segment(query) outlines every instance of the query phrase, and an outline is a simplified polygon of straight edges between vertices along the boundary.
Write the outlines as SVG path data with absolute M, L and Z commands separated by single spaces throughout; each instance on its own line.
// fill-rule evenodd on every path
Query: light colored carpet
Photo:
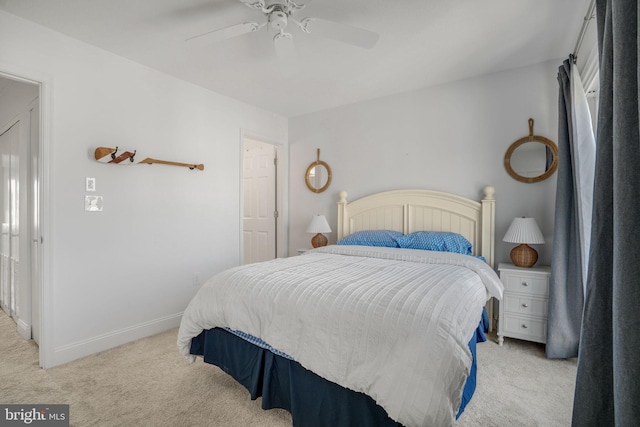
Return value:
M 545 358 L 545 346 L 541 344 L 506 338 L 502 347 L 497 344 L 495 335 L 490 335 L 488 341 L 477 345 L 478 362 L 477 389 L 472 399 L 456 424 L 456 427 L 473 427 L 480 426 L 503 427 L 566 427 L 571 425 L 571 418 L 577 366 L 577 359 L 553 360 Z
M 176 346 L 177 330 L 172 330 L 61 366 L 45 370 L 38 367 L 38 349 L 34 343 L 22 340 L 17 333 L 14 322 L 0 311 L 0 403 L 69 404 L 71 426 L 181 426 L 270 427 L 291 426 L 291 416 L 284 410 L 261 410 L 260 399 L 251 402 L 248 392 L 220 369 L 199 361 L 191 365 L 179 354 Z M 488 426 L 570 426 L 577 360 L 549 360 L 544 357 L 544 346 L 507 339 L 503 348 L 491 341 L 478 345 L 479 368 L 477 392 L 455 427 Z

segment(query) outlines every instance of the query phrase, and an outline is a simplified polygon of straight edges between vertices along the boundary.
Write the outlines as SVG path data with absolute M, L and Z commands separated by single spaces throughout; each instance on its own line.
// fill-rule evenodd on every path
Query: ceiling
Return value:
M 261 12 L 233 0 L 0 0 L 0 9 L 158 70 L 222 94 L 288 117 L 292 117 L 338 106 L 560 58 L 564 58 L 574 50 L 590 0 L 299 0 L 307 6 L 294 16 L 298 19 L 311 16 L 373 31 L 380 35 L 374 48 L 367 49 L 305 33 L 290 23 L 286 30 L 294 36 L 295 52 L 284 59 L 276 55 L 272 39 L 274 32 L 265 28 L 230 39 L 202 46 L 184 42 L 189 37 L 248 21 L 262 22 L 267 19 Z

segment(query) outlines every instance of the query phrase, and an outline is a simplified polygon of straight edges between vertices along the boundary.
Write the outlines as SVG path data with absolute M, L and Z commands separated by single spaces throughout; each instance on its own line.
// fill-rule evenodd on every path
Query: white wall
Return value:
M 185 306 L 198 288 L 192 285 L 192 274 L 198 271 L 203 279 L 240 262 L 240 137 L 242 132 L 284 145 L 282 164 L 287 165 L 287 119 L 230 99 L 176 79 L 0 11 L 0 71 L 44 81 L 43 121 L 45 161 L 45 256 L 45 316 L 41 351 L 45 352 L 45 365 L 52 366 L 175 326 Z M 96 146 L 116 146 L 137 150 L 140 156 L 183 162 L 205 163 L 205 171 L 161 165 L 114 166 L 97 163 L 92 156 Z M 96 177 L 96 195 L 104 196 L 104 212 L 84 212 L 85 177 Z
M 557 70 L 562 61 L 555 60 L 533 66 L 479 77 L 440 86 L 356 104 L 291 119 L 289 124 L 290 172 L 290 255 L 298 248 L 310 247 L 310 237 L 304 230 L 314 213 L 326 214 L 330 224 L 336 224 L 336 204 L 339 192 L 345 189 L 352 200 L 374 192 L 403 188 L 422 188 L 450 192 L 474 199 L 482 197 L 482 188 L 487 185 L 495 185 L 497 202 L 496 223 L 496 261 L 508 261 L 511 245 L 500 241 L 514 216 L 535 216 L 547 241 L 545 245 L 536 246 L 540 253 L 540 263 L 549 265 L 555 201 L 556 175 L 545 181 L 533 184 L 520 183 L 510 178 L 503 166 L 504 154 L 511 143 L 528 134 L 528 118 L 535 118 L 535 134 L 557 141 Z M 316 148 L 321 148 L 321 158 L 332 167 L 333 181 L 327 192 L 319 194 L 310 192 L 303 181 L 307 165 L 316 159 Z M 335 242 L 335 234 L 329 235 L 330 243 Z

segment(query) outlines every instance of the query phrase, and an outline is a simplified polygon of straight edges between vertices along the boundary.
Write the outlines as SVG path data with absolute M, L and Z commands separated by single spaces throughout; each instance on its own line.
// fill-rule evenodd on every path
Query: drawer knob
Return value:
M 526 303 L 522 303 L 522 307 L 527 308 L 528 308 L 528 304 Z
M 528 327 L 528 325 L 526 324 L 522 324 L 522 328 L 525 329 L 529 328 Z
M 522 285 L 526 287 L 530 285 L 526 282 L 522 282 Z

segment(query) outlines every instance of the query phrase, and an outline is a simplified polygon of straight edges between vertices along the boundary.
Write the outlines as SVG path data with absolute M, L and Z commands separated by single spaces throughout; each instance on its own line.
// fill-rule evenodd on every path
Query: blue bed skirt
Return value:
M 401 425 L 389 417 L 384 409 L 378 405 L 372 398 L 362 393 L 350 390 L 324 379 L 304 368 L 298 363 L 253 344 L 221 328 L 215 328 L 203 332 L 192 340 L 190 354 L 203 356 L 205 362 L 218 366 L 246 388 L 254 400 L 262 396 L 262 409 L 283 408 L 291 413 L 294 427 L 318 427 L 333 426 L 337 427 L 366 426 L 396 427 Z M 477 366 L 476 357 L 476 343 L 486 341 L 485 333 L 488 329 L 488 314 L 483 309 L 483 315 L 476 332 L 468 344 L 474 357 L 471 372 L 464 389 L 462 401 L 457 417 L 461 414 L 475 391 Z

